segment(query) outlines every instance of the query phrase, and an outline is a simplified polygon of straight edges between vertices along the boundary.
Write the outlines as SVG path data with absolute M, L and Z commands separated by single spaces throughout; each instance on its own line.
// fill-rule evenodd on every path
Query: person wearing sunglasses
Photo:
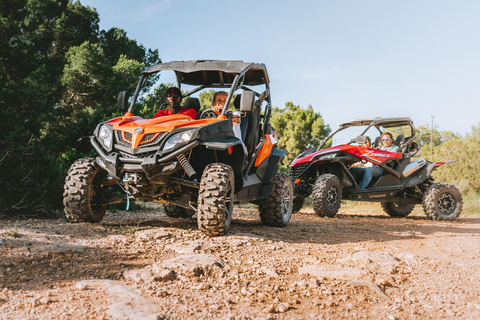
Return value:
M 384 170 L 375 165 L 366 169 L 364 175 L 359 185 L 360 189 L 365 189 L 374 177 L 375 178 L 379 177 L 383 174 Z M 390 152 L 399 152 L 399 147 L 393 144 L 394 140 L 392 134 L 388 132 L 383 132 L 381 138 L 382 146 L 378 149 Z

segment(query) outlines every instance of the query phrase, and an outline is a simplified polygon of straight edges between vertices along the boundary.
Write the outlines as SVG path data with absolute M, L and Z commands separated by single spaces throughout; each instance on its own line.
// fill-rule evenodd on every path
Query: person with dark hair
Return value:
M 228 96 L 227 92 L 223 91 L 217 91 L 219 92 L 215 92 L 215 93 L 212 100 L 212 105 L 211 109 L 218 115 L 221 114 L 223 108 L 226 102 Z
M 384 170 L 378 166 L 374 165 L 374 166 L 367 168 L 366 169 L 361 182 L 360 181 L 359 186 L 362 190 L 366 188 L 373 178 L 379 177 L 383 174 Z M 393 144 L 393 138 L 392 134 L 388 132 L 383 132 L 381 138 L 382 146 L 378 149 L 391 152 L 399 152 L 399 147 Z
M 169 107 L 168 109 L 163 109 L 158 111 L 153 118 L 176 114 L 180 114 L 189 116 L 193 119 L 196 119 L 196 113 L 195 109 L 191 108 L 184 108 L 181 106 L 182 96 L 180 89 L 176 87 L 170 87 L 165 91 L 165 96 L 167 103 Z

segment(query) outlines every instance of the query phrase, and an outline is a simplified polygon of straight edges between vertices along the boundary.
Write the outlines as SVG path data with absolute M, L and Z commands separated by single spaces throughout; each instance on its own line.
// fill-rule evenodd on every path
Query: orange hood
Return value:
M 113 125 L 113 130 L 121 131 L 124 139 L 130 142 L 133 149 L 137 148 L 140 144 L 147 143 L 154 140 L 161 132 L 170 132 L 176 128 L 187 127 L 198 127 L 215 122 L 219 121 L 219 119 L 205 119 L 195 120 L 185 115 L 172 115 L 160 117 L 152 119 L 144 119 L 127 112 L 124 116 L 109 120 L 107 123 Z M 129 138 L 128 140 L 124 133 L 129 133 L 130 140 Z M 145 135 L 149 135 L 147 139 L 143 140 Z

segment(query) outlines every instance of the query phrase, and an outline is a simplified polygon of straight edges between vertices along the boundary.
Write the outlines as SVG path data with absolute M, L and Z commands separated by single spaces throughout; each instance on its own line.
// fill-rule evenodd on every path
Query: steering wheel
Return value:
M 200 116 L 200 119 L 215 119 L 219 116 L 211 109 L 207 109 L 203 111 Z

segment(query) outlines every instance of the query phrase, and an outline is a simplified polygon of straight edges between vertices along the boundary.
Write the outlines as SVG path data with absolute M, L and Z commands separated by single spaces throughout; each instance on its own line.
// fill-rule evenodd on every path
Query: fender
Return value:
M 427 172 L 429 176 L 434 170 L 443 165 L 453 164 L 454 163 L 459 161 L 457 160 L 451 160 L 447 161 L 443 161 L 439 162 L 431 163 L 427 165 Z
M 264 184 L 269 184 L 271 181 L 273 177 L 278 171 L 279 164 L 280 160 L 284 158 L 287 153 L 288 152 L 277 148 L 274 148 L 271 153 L 268 159 L 268 165 L 263 175 L 263 179 L 262 179 Z

